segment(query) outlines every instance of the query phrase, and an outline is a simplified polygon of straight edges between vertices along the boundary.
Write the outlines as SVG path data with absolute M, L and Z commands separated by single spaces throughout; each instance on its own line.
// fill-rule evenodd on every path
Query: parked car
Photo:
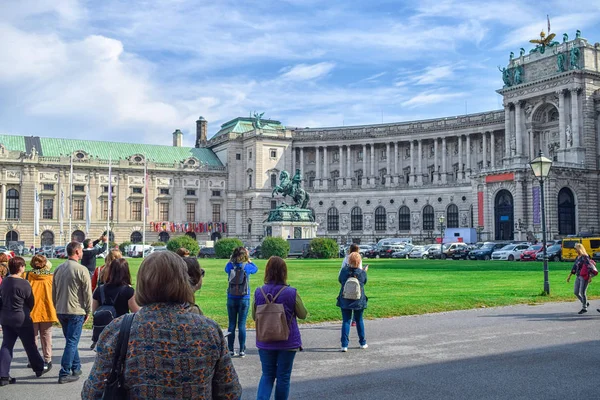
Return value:
M 490 260 L 493 252 L 507 245 L 507 242 L 485 242 L 480 248 L 470 251 L 468 256 L 470 260 Z
M 379 252 L 377 248 L 373 246 L 366 250 L 364 252 L 364 258 L 376 258 L 379 254 Z
M 255 258 L 260 259 L 261 257 L 261 246 L 259 245 L 249 251 L 249 255 L 251 258 Z
M 58 258 L 63 259 L 67 258 L 66 251 L 66 247 L 64 246 L 58 246 L 54 248 L 54 258 Z
M 405 245 L 403 249 L 397 251 L 392 254 L 392 258 L 409 258 L 409 254 L 412 250 L 415 247 L 407 243 L 407 245 Z
M 393 253 L 403 250 L 406 246 L 402 244 L 392 244 L 390 245 L 386 245 L 382 246 L 379 252 L 379 256 L 382 258 L 391 258 Z
M 521 257 L 521 261 L 533 261 L 537 259 L 537 257 L 536 257 L 538 253 L 543 251 L 543 246 L 540 244 L 530 245 L 525 251 L 522 252 Z
M 366 252 L 371 250 L 372 248 L 372 246 L 368 245 L 359 245 L 359 253 L 364 259 Z
M 427 253 L 429 246 L 414 246 L 412 250 L 409 253 L 409 258 L 419 258 L 426 259 L 427 257 Z
M 562 261 L 562 246 L 559 244 L 555 244 L 553 245 L 548 247 L 546 251 L 546 255 L 548 260 L 551 261 Z M 536 254 L 536 260 L 541 261 L 543 261 L 543 251 L 544 250 L 540 251 Z
M 592 257 L 592 259 L 596 261 L 600 261 L 600 252 L 595 252 Z M 562 258 L 561 256 L 561 260 L 562 262 Z
M 458 251 L 468 249 L 468 244 L 460 242 L 456 242 L 456 243 L 445 244 L 441 255 L 441 259 L 449 258 L 453 258 L 454 253 Z
M 217 256 L 216 255 L 214 247 L 205 247 L 201 249 L 200 250 L 198 254 L 198 258 L 214 258 Z
M 453 252 L 451 256 L 452 260 L 464 260 L 468 259 L 468 255 L 471 250 L 471 246 L 465 246 L 467 247 L 460 248 Z
M 493 252 L 491 256 L 491 260 L 504 260 L 511 261 L 520 260 L 521 255 L 529 246 L 526 244 L 509 244 Z

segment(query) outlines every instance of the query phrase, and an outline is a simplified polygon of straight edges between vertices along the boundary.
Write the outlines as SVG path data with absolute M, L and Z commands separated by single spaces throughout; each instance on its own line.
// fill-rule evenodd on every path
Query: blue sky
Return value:
M 459 115 L 501 108 L 501 97 L 494 92 L 503 85 L 497 66 L 507 64 L 509 53 L 531 48 L 528 42 L 546 28 L 546 14 L 550 14 L 552 30 L 560 38 L 565 31 L 573 39 L 576 28 L 592 43 L 600 41 L 600 1 L 579 2 L 577 7 L 562 1 L 535 2 L 516 0 L 492 1 L 422 0 L 418 2 L 385 0 L 355 1 L 277 0 L 248 1 L 152 0 L 141 1 L 101 0 L 2 0 L 0 4 L 0 133 L 150 143 L 170 143 L 173 130 L 182 129 L 186 146 L 194 144 L 195 120 L 201 115 L 209 121 L 209 135 L 214 134 L 225 121 L 257 111 L 288 126 L 313 127 L 370 124 Z

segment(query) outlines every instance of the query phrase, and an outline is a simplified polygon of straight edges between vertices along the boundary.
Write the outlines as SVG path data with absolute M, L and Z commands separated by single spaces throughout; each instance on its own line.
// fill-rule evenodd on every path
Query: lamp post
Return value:
M 440 215 L 438 219 L 438 221 L 440 225 L 440 251 L 443 251 L 443 246 L 444 232 L 444 225 L 445 219 L 444 215 Z
M 550 294 L 550 289 L 548 273 L 548 264 L 546 248 L 546 225 L 545 210 L 544 187 L 544 181 L 548 176 L 552 165 L 552 161 L 544 156 L 541 150 L 539 151 L 538 157 L 531 161 L 530 165 L 534 175 L 538 179 L 540 184 L 541 200 L 542 233 L 543 249 L 544 279 L 544 291 L 546 294 Z

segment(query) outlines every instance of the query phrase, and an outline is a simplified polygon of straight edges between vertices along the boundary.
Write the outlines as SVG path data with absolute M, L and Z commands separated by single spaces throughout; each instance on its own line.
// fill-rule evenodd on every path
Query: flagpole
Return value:
M 35 255 L 36 240 L 35 239 L 38 233 L 39 225 L 39 196 L 38 194 L 37 183 L 34 192 L 34 217 L 33 238 L 33 249 L 34 247 L 33 255 Z
M 70 170 L 69 183 L 70 187 L 69 190 L 70 200 L 69 198 L 70 203 L 69 208 L 69 242 L 71 242 L 72 238 L 72 222 L 73 200 L 73 157 L 71 153 L 70 160 Z
M 108 188 L 107 211 L 107 223 L 106 230 L 107 242 L 110 246 L 110 218 L 112 203 L 112 156 L 113 155 L 109 154 L 109 167 L 108 184 Z
M 142 246 L 143 244 L 142 251 L 142 258 L 145 258 L 146 231 L 146 223 L 148 207 L 147 202 L 147 177 L 148 179 L 147 170 L 147 159 L 145 155 L 144 160 L 145 160 L 144 167 L 144 189 L 143 212 L 143 235 Z

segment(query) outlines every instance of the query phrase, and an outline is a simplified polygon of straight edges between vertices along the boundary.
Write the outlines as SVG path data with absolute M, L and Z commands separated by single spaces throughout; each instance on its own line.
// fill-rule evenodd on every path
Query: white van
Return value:
M 147 255 L 148 254 L 152 252 L 154 248 L 150 245 L 133 244 L 129 246 L 128 245 L 127 255 L 130 257 L 143 257 L 145 251 Z

